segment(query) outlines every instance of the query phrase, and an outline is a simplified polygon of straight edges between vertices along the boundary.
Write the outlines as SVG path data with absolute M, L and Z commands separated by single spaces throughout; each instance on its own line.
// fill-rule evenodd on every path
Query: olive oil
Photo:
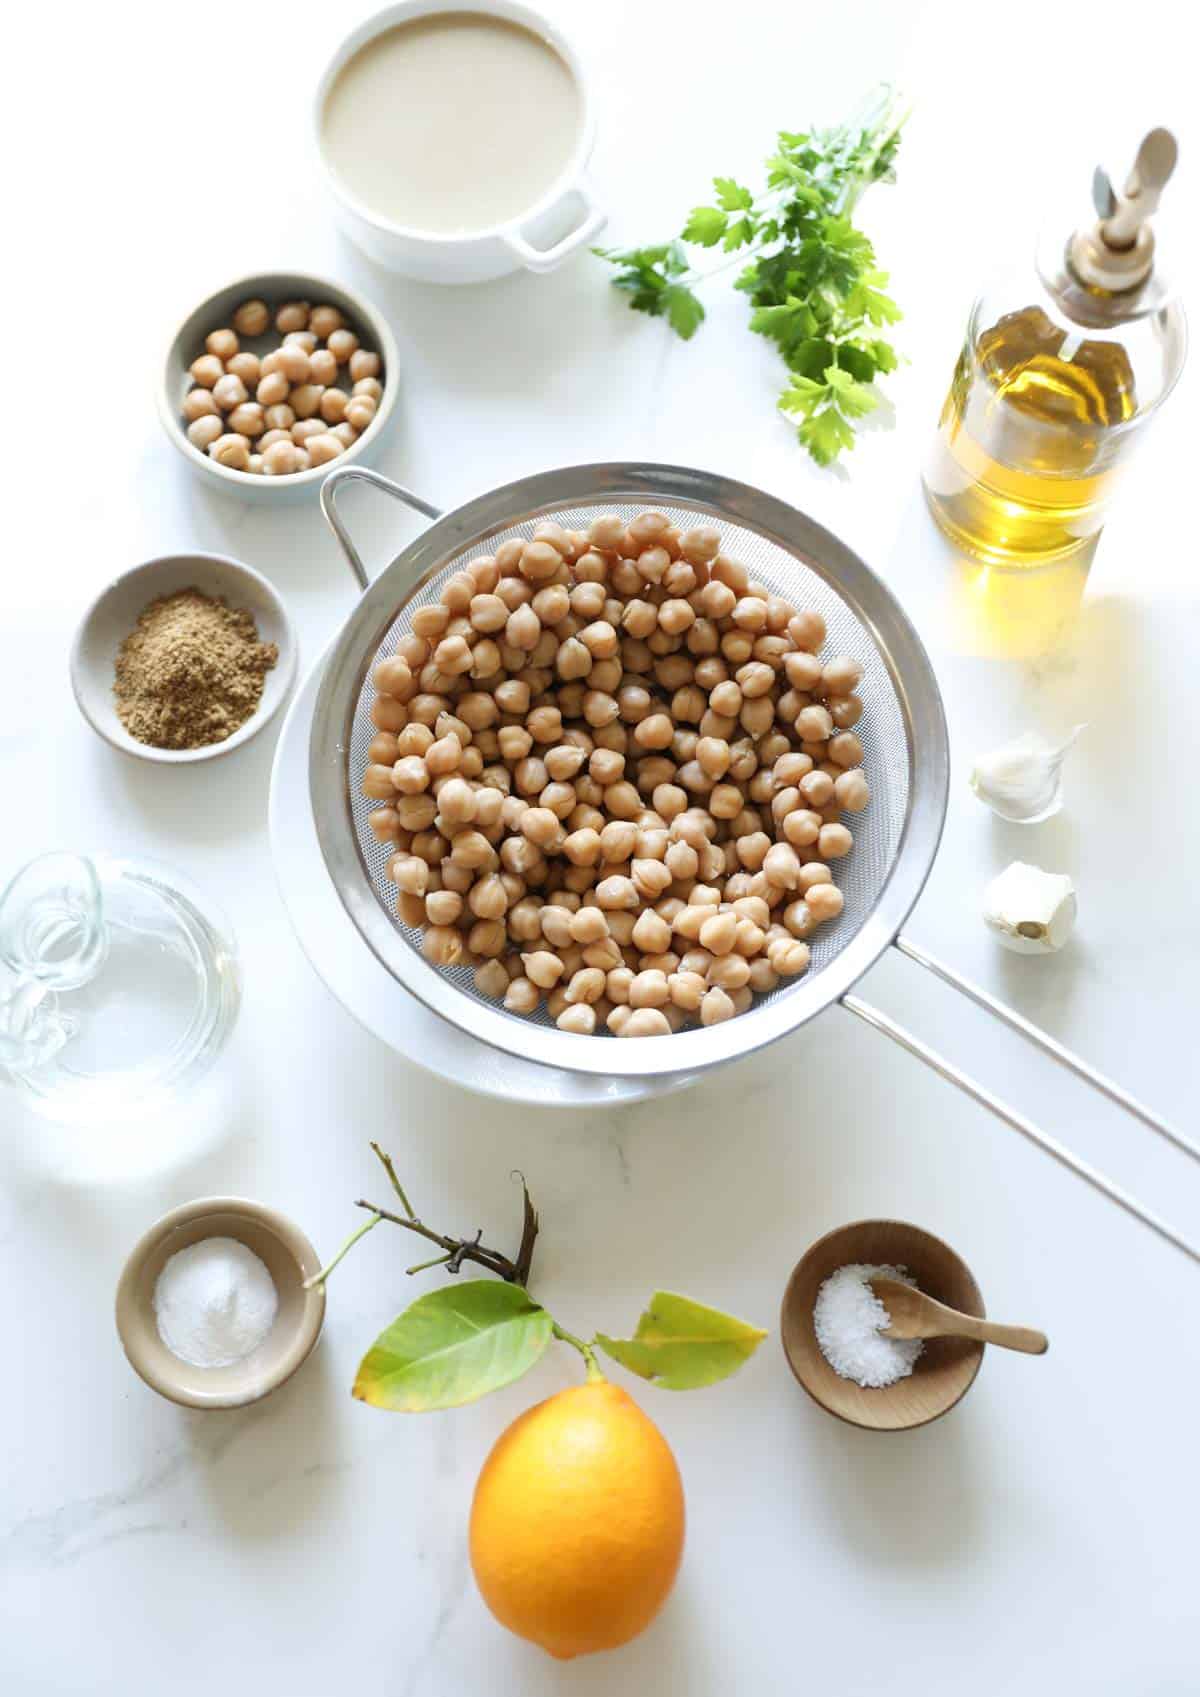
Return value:
M 1148 223 L 1175 162 L 1175 143 L 1167 131 L 1157 130 L 1145 138 L 1121 197 L 1099 170 L 1092 187 L 1098 223 L 1044 244 L 1030 272 L 1004 282 L 975 303 L 924 476 L 927 498 L 938 523 L 966 553 L 992 566 L 1038 567 L 1068 557 L 1094 539 L 1103 525 L 1116 477 L 1136 437 L 1169 392 L 1182 369 L 1186 336 L 1184 314 L 1154 266 L 1154 239 Z
M 1003 316 L 963 348 L 946 401 L 925 479 L 928 498 L 943 528 L 967 552 L 990 563 L 1040 565 L 1068 555 L 1101 529 L 1114 475 L 1119 428 L 1137 415 L 1136 381 L 1127 353 L 1119 343 L 1073 338 L 1036 305 Z

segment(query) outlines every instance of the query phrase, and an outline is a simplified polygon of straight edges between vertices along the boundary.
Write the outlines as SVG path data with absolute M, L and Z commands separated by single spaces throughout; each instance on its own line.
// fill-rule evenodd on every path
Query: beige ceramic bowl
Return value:
M 280 1213 L 257 1202 L 236 1198 L 205 1198 L 188 1203 L 164 1215 L 137 1243 L 123 1270 L 116 1294 L 116 1324 L 126 1356 L 137 1373 L 153 1390 L 182 1406 L 204 1409 L 236 1408 L 254 1403 L 284 1383 L 303 1363 L 318 1340 L 325 1311 L 325 1289 L 304 1290 L 304 1281 L 320 1271 L 320 1262 L 310 1241 Z M 181 1361 L 161 1342 L 152 1301 L 157 1280 L 169 1256 L 209 1237 L 231 1237 L 246 1245 L 268 1268 L 278 1293 L 278 1309 L 272 1329 L 260 1347 L 242 1362 L 227 1367 L 204 1369 Z
M 938 1419 L 956 1405 L 972 1386 L 983 1358 L 984 1344 L 950 1337 L 927 1340 L 911 1375 L 883 1388 L 865 1388 L 837 1374 L 823 1355 L 816 1337 L 813 1316 L 817 1294 L 823 1282 L 844 1264 L 891 1265 L 905 1269 L 924 1293 L 964 1313 L 985 1318 L 983 1299 L 970 1269 L 947 1243 L 918 1227 L 894 1220 L 863 1220 L 832 1231 L 812 1245 L 794 1269 L 783 1297 L 780 1339 L 793 1374 L 815 1403 L 845 1422 L 872 1430 L 889 1431 L 910 1429 Z
M 172 337 L 160 370 L 157 395 L 160 418 L 168 437 L 198 478 L 216 488 L 250 502 L 284 504 L 300 499 L 315 499 L 329 470 L 356 462 L 371 462 L 393 418 L 399 395 L 398 351 L 390 328 L 381 311 L 345 286 L 308 273 L 283 271 L 251 274 L 218 289 L 193 310 Z M 283 478 L 237 471 L 219 464 L 188 441 L 181 408 L 191 384 L 188 367 L 204 350 L 206 335 L 230 324 L 236 307 L 254 297 L 263 299 L 273 312 L 286 301 L 307 300 L 313 305 L 327 303 L 339 308 L 364 349 L 380 354 L 383 366 L 383 396 L 373 420 L 350 447 L 334 461 Z M 244 349 L 262 355 L 279 345 L 281 337 L 273 329 L 261 338 L 242 339 Z
M 290 693 L 297 669 L 297 644 L 294 629 L 282 599 L 264 576 L 230 557 L 199 552 L 160 557 L 132 568 L 106 586 L 83 615 L 70 654 L 70 681 L 80 711 L 94 730 L 117 750 L 159 764 L 192 764 L 217 758 L 245 744 L 267 724 Z M 139 741 L 128 732 L 117 713 L 113 690 L 117 653 L 145 607 L 154 600 L 191 587 L 254 615 L 259 641 L 275 643 L 280 653 L 276 665 L 266 673 L 259 706 L 226 740 L 187 750 L 157 748 Z

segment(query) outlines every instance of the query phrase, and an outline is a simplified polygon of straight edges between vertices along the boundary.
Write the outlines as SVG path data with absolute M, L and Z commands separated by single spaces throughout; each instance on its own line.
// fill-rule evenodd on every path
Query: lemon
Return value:
M 682 1554 L 685 1515 L 682 1485 L 675 1459 L 661 1432 L 622 1389 L 602 1380 L 566 1390 L 529 1409 L 505 1430 L 488 1456 L 477 1483 L 470 1520 L 470 1554 L 475 1577 L 488 1608 L 505 1627 L 562 1659 L 618 1646 L 642 1632 L 660 1610 L 674 1582 Z

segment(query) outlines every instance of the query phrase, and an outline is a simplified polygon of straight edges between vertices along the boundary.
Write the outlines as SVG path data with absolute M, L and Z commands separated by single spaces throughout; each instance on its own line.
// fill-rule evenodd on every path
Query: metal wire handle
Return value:
M 841 1005 L 936 1072 L 1164 1240 L 1200 1265 L 1200 1249 L 1098 1170 L 982 1086 L 955 1065 L 874 1006 L 849 993 L 841 998 Z M 1191 1158 L 1200 1162 L 1200 1147 L 1082 1059 L 1015 1011 L 899 934 L 893 942 L 896 949 L 946 982 L 1130 1113 Z
M 337 495 L 342 486 L 355 480 L 368 483 L 432 520 L 442 518 L 442 511 L 392 480 L 367 468 L 355 465 L 336 469 L 322 483 L 319 496 L 321 508 L 343 551 L 361 589 L 368 589 L 371 581 L 358 551 L 337 509 Z

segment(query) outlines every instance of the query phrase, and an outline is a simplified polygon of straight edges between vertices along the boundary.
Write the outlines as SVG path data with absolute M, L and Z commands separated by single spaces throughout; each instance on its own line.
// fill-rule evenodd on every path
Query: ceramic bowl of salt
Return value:
M 881 1337 L 872 1327 L 872 1299 L 855 1268 L 903 1275 L 929 1296 L 969 1315 L 985 1318 L 983 1298 L 969 1267 L 946 1242 L 917 1226 L 894 1220 L 863 1220 L 836 1229 L 815 1242 L 796 1265 L 786 1287 L 781 1310 L 781 1340 L 791 1371 L 816 1404 L 846 1423 L 877 1431 L 900 1431 L 927 1424 L 953 1409 L 974 1383 L 986 1345 L 966 1339 L 948 1337 L 925 1340 L 919 1347 Z
M 320 1269 L 320 1261 L 309 1239 L 282 1214 L 260 1203 L 240 1198 L 203 1198 L 176 1208 L 157 1221 L 136 1244 L 122 1272 L 116 1295 L 116 1323 L 123 1348 L 132 1367 L 152 1390 L 180 1405 L 205 1410 L 243 1407 L 266 1396 L 292 1376 L 312 1352 L 320 1333 L 325 1311 L 324 1287 L 305 1288 Z

